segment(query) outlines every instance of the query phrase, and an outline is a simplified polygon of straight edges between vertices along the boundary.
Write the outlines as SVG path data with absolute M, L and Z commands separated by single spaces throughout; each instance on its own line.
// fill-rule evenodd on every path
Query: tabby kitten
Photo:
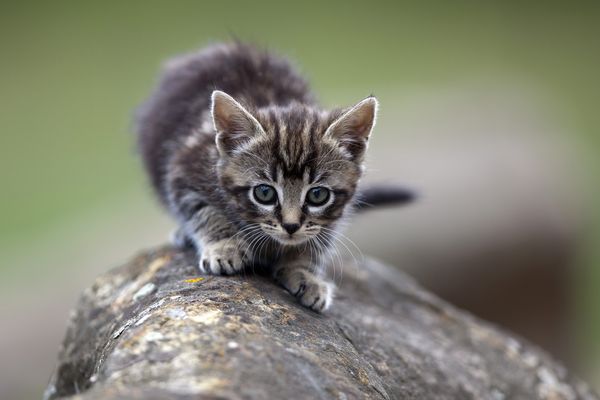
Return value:
M 191 242 L 198 250 L 200 271 L 210 274 L 235 274 L 252 264 L 269 265 L 275 278 L 305 306 L 320 312 L 331 304 L 333 285 L 323 278 L 323 256 L 332 245 L 338 224 L 354 203 L 358 182 L 363 170 L 363 160 L 369 137 L 375 123 L 378 101 L 370 96 L 349 109 L 328 111 L 319 108 L 305 81 L 287 61 L 247 45 L 235 43 L 216 45 L 197 53 L 176 58 L 167 63 L 158 88 L 138 112 L 139 147 L 151 180 L 162 202 L 179 222 L 177 243 Z M 406 193 L 391 191 L 370 196 L 373 203 L 403 200 Z

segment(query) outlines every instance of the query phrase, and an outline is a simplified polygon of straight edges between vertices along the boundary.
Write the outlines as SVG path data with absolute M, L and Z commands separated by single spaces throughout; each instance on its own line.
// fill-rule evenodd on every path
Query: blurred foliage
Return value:
M 571 131 L 591 155 L 585 161 L 592 181 L 600 172 L 599 95 L 600 47 L 600 7 L 597 2 L 454 1 L 404 2 L 393 1 L 293 2 L 110 1 L 98 2 L 62 1 L 33 2 L 23 1 L 0 4 L 0 177 L 2 195 L 0 199 L 0 252 L 27 242 L 61 219 L 106 200 L 131 186 L 142 187 L 144 182 L 135 154 L 130 128 L 132 111 L 149 91 L 161 61 L 171 55 L 234 36 L 275 48 L 299 61 L 326 103 L 349 100 L 341 95 L 350 91 L 361 94 L 413 86 L 437 88 L 458 82 L 482 79 L 500 82 L 517 79 L 535 88 L 561 111 Z M 590 236 L 581 261 L 587 267 L 580 280 L 582 299 L 594 321 L 585 320 L 590 339 L 600 335 L 600 316 L 594 312 L 600 303 L 600 252 L 595 245 L 600 238 L 600 190 L 597 183 L 590 192 L 594 220 L 590 222 Z M 9 265 L 1 264 L 0 273 L 8 273 Z

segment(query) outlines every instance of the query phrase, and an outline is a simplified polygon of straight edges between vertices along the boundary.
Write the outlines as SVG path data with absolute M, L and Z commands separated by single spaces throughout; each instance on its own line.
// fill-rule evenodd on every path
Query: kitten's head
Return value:
M 246 108 L 224 92 L 215 91 L 212 96 L 212 114 L 216 133 L 216 142 L 220 157 L 218 172 L 221 185 L 230 195 L 232 205 L 242 220 L 259 226 L 267 234 L 284 245 L 296 245 L 313 238 L 317 241 L 326 239 L 330 231 L 350 204 L 363 169 L 363 161 L 369 137 L 375 122 L 378 102 L 374 97 L 369 97 L 349 109 L 326 112 L 305 105 L 297 104 L 253 110 Z

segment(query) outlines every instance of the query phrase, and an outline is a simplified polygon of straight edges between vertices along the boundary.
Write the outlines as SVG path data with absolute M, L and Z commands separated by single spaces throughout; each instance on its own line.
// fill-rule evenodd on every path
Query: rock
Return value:
M 139 255 L 129 263 L 100 276 L 92 286 L 85 290 L 69 324 L 57 367 L 46 392 L 46 398 L 53 399 L 72 396 L 76 399 L 192 399 L 364 399 L 598 399 L 591 389 L 542 351 L 518 338 L 458 310 L 422 289 L 409 278 L 395 269 L 372 260 L 365 260 L 358 264 L 348 261 L 332 308 L 321 316 L 300 306 L 293 297 L 269 279 L 252 273 L 231 277 L 198 276 L 193 252 L 165 247 Z

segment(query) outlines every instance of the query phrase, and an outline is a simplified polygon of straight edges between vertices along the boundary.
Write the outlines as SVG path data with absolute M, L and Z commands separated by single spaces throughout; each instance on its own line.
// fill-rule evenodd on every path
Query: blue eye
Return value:
M 322 187 L 316 187 L 309 190 L 306 197 L 306 201 L 311 205 L 316 206 L 320 206 L 324 204 L 328 201 L 330 197 L 330 192 L 328 188 Z
M 256 201 L 262 204 L 270 205 L 275 203 L 277 199 L 276 190 L 271 186 L 263 184 L 254 187 L 253 194 Z

